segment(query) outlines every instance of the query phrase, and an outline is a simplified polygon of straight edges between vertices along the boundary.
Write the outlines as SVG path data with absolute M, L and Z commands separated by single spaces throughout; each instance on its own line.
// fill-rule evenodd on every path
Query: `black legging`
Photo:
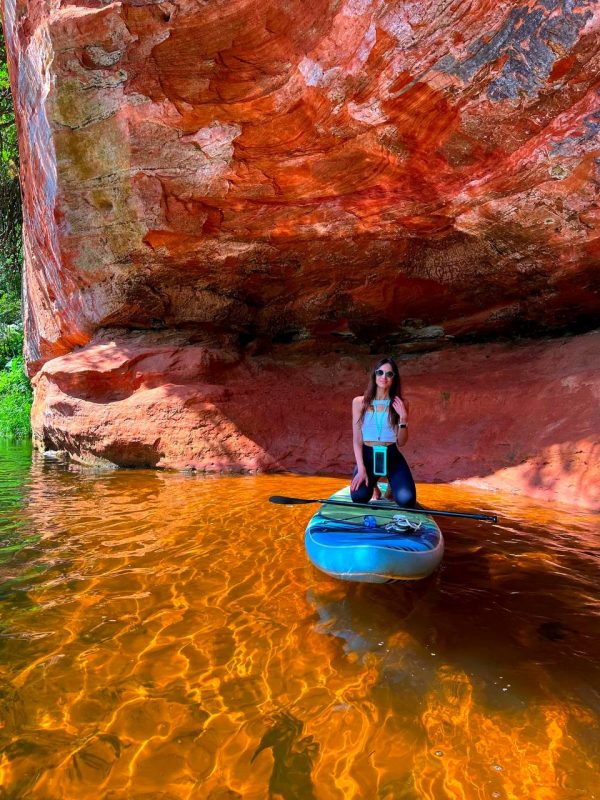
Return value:
M 387 475 L 394 499 L 399 506 L 406 507 L 413 507 L 416 503 L 416 487 L 411 473 L 407 463 L 395 444 L 387 447 Z M 362 449 L 364 463 L 368 478 L 368 483 L 362 483 L 356 491 L 351 491 L 352 502 L 363 503 L 368 503 L 372 497 L 375 486 L 380 476 L 375 476 L 373 472 L 373 448 L 363 444 Z M 358 473 L 358 467 L 355 466 L 352 478 Z

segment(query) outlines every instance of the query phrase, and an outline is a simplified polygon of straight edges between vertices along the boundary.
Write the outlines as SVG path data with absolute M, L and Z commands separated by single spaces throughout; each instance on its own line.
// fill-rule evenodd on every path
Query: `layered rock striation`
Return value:
M 208 2 L 2 0 L 20 134 L 26 253 L 25 318 L 28 368 L 36 383 L 35 435 L 40 447 L 60 447 L 79 457 L 146 465 L 346 470 L 350 453 L 345 425 L 309 428 L 297 439 L 288 419 L 302 417 L 303 379 L 322 364 L 354 363 L 339 391 L 348 401 L 371 353 L 390 351 L 408 358 L 404 367 L 426 385 L 431 369 L 432 393 L 470 397 L 482 360 L 461 374 L 457 343 L 591 331 L 600 323 L 599 254 L 600 7 L 593 0 L 454 3 L 371 0 L 215 0 Z M 446 423 L 434 413 L 417 457 L 417 478 L 481 477 L 517 467 L 499 451 L 466 470 L 442 459 L 443 475 L 435 466 Z M 574 402 L 561 350 L 588 354 L 595 337 L 528 346 L 514 359 L 514 380 L 534 373 L 536 347 L 551 348 L 562 380 L 557 407 Z M 227 401 L 231 376 L 243 386 L 249 413 L 260 415 L 274 384 L 289 378 L 288 414 L 270 418 L 270 439 L 263 442 L 260 424 L 238 419 L 239 385 Z M 588 391 L 577 393 L 575 416 L 589 428 L 555 442 L 567 454 L 598 445 L 598 421 Z M 552 437 L 539 417 L 528 425 L 530 459 L 543 458 Z M 467 437 L 496 423 L 486 404 L 459 418 Z M 135 437 L 137 402 L 155 438 Z M 489 346 L 494 375 L 507 368 L 501 345 Z M 201 429 L 185 436 L 200 407 Z M 470 365 L 474 350 L 468 345 L 463 359 Z M 225 431 L 229 445 L 213 445 Z M 336 436 L 345 448 L 334 456 Z M 515 413 L 523 406 L 512 392 Z

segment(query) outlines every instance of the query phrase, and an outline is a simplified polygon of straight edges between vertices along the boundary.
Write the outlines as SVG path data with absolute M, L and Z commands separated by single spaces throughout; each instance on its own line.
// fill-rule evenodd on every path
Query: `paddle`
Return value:
M 497 523 L 497 515 L 474 514 L 459 512 L 454 512 L 423 508 L 410 508 L 400 507 L 395 504 L 388 503 L 366 504 L 327 499 L 313 499 L 295 498 L 280 496 L 271 496 L 268 501 L 275 504 L 293 505 L 300 504 L 325 504 L 341 506 L 345 506 L 351 508 L 368 508 L 374 511 L 381 509 L 415 513 L 437 516 L 455 517 L 486 521 Z

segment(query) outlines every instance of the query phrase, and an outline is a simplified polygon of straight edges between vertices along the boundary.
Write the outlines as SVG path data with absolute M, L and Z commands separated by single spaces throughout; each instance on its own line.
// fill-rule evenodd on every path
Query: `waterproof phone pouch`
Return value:
M 375 476 L 387 476 L 387 447 L 383 446 L 373 446 L 373 472 Z

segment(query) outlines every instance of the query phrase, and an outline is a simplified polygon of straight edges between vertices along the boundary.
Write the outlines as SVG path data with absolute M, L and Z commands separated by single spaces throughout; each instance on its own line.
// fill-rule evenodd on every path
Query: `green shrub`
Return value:
M 9 325 L 4 325 L 0 322 L 0 369 L 11 359 L 22 355 L 23 349 L 23 331 L 19 324 Z
M 0 292 L 7 290 L 18 297 L 20 293 L 22 265 L 23 258 L 21 229 L 22 225 L 21 200 L 19 186 L 19 158 L 16 127 L 8 74 L 6 51 L 2 28 L 0 24 Z
M 8 325 L 20 321 L 21 315 L 21 299 L 18 293 L 11 291 L 3 291 L 0 287 L 0 325 Z
M 23 347 L 23 333 L 21 319 L 21 305 L 19 295 L 11 291 L 4 291 L 0 290 L 0 368 L 4 367 L 7 361 L 14 357 L 22 355 Z
M 8 75 L 5 45 L 2 29 L 0 25 L 0 438 L 19 438 L 30 436 L 30 413 L 32 398 L 31 386 L 25 374 L 22 354 L 23 334 L 20 319 L 20 296 L 22 263 L 21 208 L 19 185 L 19 159 L 16 128 Z
M 0 438 L 24 438 L 29 436 L 31 431 L 30 422 L 30 415 L 32 400 L 31 385 L 24 371 L 24 361 L 22 356 L 18 355 L 11 358 L 0 372 Z

